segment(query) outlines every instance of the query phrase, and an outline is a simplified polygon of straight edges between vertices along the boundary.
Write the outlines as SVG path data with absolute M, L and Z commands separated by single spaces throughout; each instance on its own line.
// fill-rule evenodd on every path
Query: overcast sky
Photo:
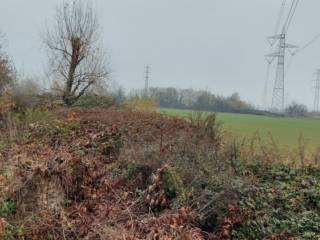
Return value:
M 148 63 L 151 67 L 151 85 L 164 87 L 171 86 L 182 88 L 192 87 L 196 89 L 206 89 L 221 95 L 229 95 L 236 91 L 246 100 L 256 105 L 261 105 L 266 76 L 267 64 L 263 56 L 271 50 L 265 37 L 273 34 L 282 0 L 93 0 L 97 8 L 102 29 L 103 44 L 108 53 L 108 60 L 112 74 L 112 78 L 127 89 L 143 87 L 144 66 Z M 40 34 L 51 21 L 55 11 L 55 7 L 61 0 L 0 0 L 0 28 L 6 35 L 8 44 L 7 52 L 13 57 L 16 67 L 26 75 L 43 75 L 46 68 L 46 56 L 42 46 Z M 313 103 L 313 96 L 312 81 L 315 77 L 314 73 L 316 69 L 320 67 L 320 39 L 294 57 L 286 76 L 286 90 L 288 101 L 294 101 L 302 102 L 311 107 Z M 287 42 L 302 46 L 315 36 L 320 33 L 320 0 L 301 0 L 287 36 Z M 274 65 L 272 65 L 268 87 L 268 103 L 271 103 L 271 94 L 275 73 Z

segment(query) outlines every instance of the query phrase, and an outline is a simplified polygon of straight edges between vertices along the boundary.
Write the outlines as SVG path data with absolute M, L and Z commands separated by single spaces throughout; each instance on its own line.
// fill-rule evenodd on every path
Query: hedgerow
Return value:
M 216 121 L 215 114 L 205 118 L 201 116 L 193 116 L 187 121 L 152 113 L 103 111 L 99 110 L 69 109 L 54 112 L 55 116 L 53 121 L 37 121 L 27 128 L 25 137 L 0 149 L 0 180 L 1 186 L 0 203 L 0 213 L 3 220 L 0 225 L 2 236 L 18 236 L 22 239 L 230 239 L 319 239 L 319 209 L 320 173 L 318 169 L 309 167 L 296 169 L 281 165 L 243 161 L 239 146 L 224 140 L 224 131 Z

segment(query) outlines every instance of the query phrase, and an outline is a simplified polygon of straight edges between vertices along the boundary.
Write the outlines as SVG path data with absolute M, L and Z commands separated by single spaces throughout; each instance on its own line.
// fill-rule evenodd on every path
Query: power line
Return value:
M 285 30 L 286 33 L 287 31 L 287 27 L 289 22 L 292 15 L 293 10 L 296 2 L 296 0 L 292 0 L 292 1 L 289 12 L 288 13 L 286 20 L 284 23 L 283 27 Z
M 293 7 L 296 0 L 293 0 L 289 11 L 287 17 L 287 18 L 284 24 L 284 28 L 286 26 L 289 20 Z
M 308 42 L 295 53 L 299 53 L 307 48 L 311 45 L 317 40 L 320 38 L 320 34 L 317 34 L 313 39 Z
M 299 3 L 299 0 L 294 0 L 292 4 L 292 6 L 294 5 L 291 16 L 290 16 L 290 12 L 289 14 L 290 18 L 286 25 L 285 30 L 286 28 L 286 32 L 287 32 L 291 24 L 293 18 L 296 12 L 297 7 Z
M 286 4 L 286 1 L 288 0 L 283 0 L 282 3 L 279 14 L 275 29 L 274 34 L 275 35 L 278 33 L 282 17 L 283 17 L 284 12 Z
M 320 38 L 320 34 L 318 34 L 308 42 L 302 47 L 295 51 L 291 53 L 291 57 L 289 61 L 288 62 L 285 72 L 285 76 L 286 76 L 291 66 L 293 61 L 293 57 L 297 54 L 300 53 L 306 49 L 310 46 Z

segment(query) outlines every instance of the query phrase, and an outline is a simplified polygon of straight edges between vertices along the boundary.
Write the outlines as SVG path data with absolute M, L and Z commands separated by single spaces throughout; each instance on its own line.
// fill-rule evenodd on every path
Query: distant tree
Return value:
M 120 87 L 115 90 L 112 94 L 114 98 L 117 103 L 121 103 L 125 101 L 126 100 L 126 96 L 124 88 L 120 86 Z
M 6 87 L 11 86 L 13 85 L 16 80 L 16 72 L 14 67 L 10 59 L 4 51 L 3 48 L 2 39 L 3 41 L 3 36 L 0 32 L 0 95 L 1 95 Z
M 226 99 L 226 100 L 231 111 L 234 111 L 242 109 L 253 109 L 253 107 L 251 106 L 249 106 L 249 104 L 241 100 L 240 95 L 237 93 L 233 93 L 231 96 Z
M 173 88 L 166 88 L 165 91 L 162 92 L 162 97 L 163 105 L 165 105 L 167 107 L 179 107 L 179 95 L 177 89 Z
M 48 31 L 43 41 L 47 47 L 51 72 L 56 80 L 55 87 L 60 89 L 64 103 L 69 106 L 73 104 L 92 86 L 106 80 L 108 73 L 105 60 L 105 54 L 99 45 L 99 35 L 100 29 L 98 23 L 96 14 L 92 6 L 88 3 L 84 4 L 84 1 L 74 1 L 70 4 L 66 3 L 57 8 L 54 28 Z
M 212 93 L 208 91 L 201 90 L 187 89 L 163 88 L 150 88 L 150 96 L 156 100 L 160 107 L 172 108 L 189 109 L 207 111 L 247 113 L 261 114 L 259 111 L 255 110 L 253 106 L 242 100 L 237 92 L 228 97 L 219 96 Z M 143 91 L 131 91 L 130 98 L 134 97 L 143 96 Z
M 210 108 L 212 107 L 211 94 L 207 91 L 202 91 L 196 101 L 194 105 L 195 109 L 198 110 L 211 110 Z
M 285 110 L 285 114 L 291 117 L 303 117 L 307 115 L 308 114 L 308 110 L 306 106 L 302 104 L 299 104 L 295 102 L 292 102 Z
M 188 88 L 190 89 L 183 89 L 179 90 L 179 101 L 180 105 L 185 106 L 187 108 L 192 108 L 194 103 L 197 99 L 197 92 L 195 90 Z
M 234 102 L 241 102 L 241 100 L 239 95 L 236 91 L 236 93 L 233 93 L 230 97 L 229 99 Z
M 116 81 L 114 80 L 110 80 L 108 83 L 108 91 L 107 91 L 110 96 L 111 94 L 111 96 L 116 103 L 123 103 L 127 98 L 126 92 L 124 88 Z
M 177 89 L 173 88 L 150 88 L 149 92 L 151 97 L 156 99 L 160 106 L 165 107 L 172 108 L 176 108 L 181 107 L 179 100 L 179 93 Z

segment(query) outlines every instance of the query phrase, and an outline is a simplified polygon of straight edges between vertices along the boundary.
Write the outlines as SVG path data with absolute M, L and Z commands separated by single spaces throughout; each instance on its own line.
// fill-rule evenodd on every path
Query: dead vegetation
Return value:
M 234 171 L 229 163 L 220 161 L 220 149 L 223 145 L 222 134 L 216 129 L 214 116 L 196 124 L 156 114 L 113 112 L 104 112 L 96 110 L 63 110 L 53 122 L 39 122 L 30 126 L 24 139 L 18 142 L 14 142 L 1 150 L 0 160 L 1 166 L 1 202 L 13 202 L 16 211 L 4 219 L 2 225 L 6 239 L 207 239 L 219 239 L 223 231 L 230 231 L 237 217 L 246 217 L 239 212 L 228 221 L 223 216 L 224 209 L 228 211 L 227 202 L 232 203 L 236 195 L 232 189 L 232 181 L 230 176 L 234 176 Z M 9 226 L 21 226 L 21 233 Z M 212 187 L 224 189 L 213 194 Z
M 130 240 L 143 239 L 157 240 L 180 239 L 232 239 L 236 236 L 252 236 L 248 238 L 239 237 L 234 239 L 255 239 L 255 235 L 267 239 L 294 239 L 286 230 L 263 233 L 255 230 L 256 224 L 250 226 L 250 222 L 258 222 L 264 219 L 260 215 L 256 215 L 253 207 L 260 208 L 260 197 L 264 199 L 265 194 L 260 196 L 256 184 L 263 172 L 258 173 L 263 166 L 275 164 L 267 161 L 273 157 L 265 145 L 266 157 L 251 168 L 250 163 L 244 161 L 249 150 L 237 141 L 230 142 L 225 140 L 224 132 L 217 122 L 214 115 L 207 117 L 194 115 L 187 121 L 153 113 L 104 111 L 98 110 L 68 109 L 55 110 L 55 117 L 50 121 L 38 121 L 23 125 L 23 137 L 19 137 L 19 141 L 10 141 L 0 148 L 0 185 L 1 189 L 0 202 L 0 239 L 37 239 L 85 239 L 89 240 L 108 239 Z M 317 190 L 313 190 L 309 193 L 312 204 L 317 203 Z M 282 171 L 265 168 L 277 177 L 282 177 Z M 257 197 L 257 203 L 248 202 Z M 271 187 L 271 194 L 278 193 Z M 258 161 L 262 155 L 254 155 Z M 7 135 L 1 135 L 3 141 Z M 261 187 L 268 192 L 268 187 Z

